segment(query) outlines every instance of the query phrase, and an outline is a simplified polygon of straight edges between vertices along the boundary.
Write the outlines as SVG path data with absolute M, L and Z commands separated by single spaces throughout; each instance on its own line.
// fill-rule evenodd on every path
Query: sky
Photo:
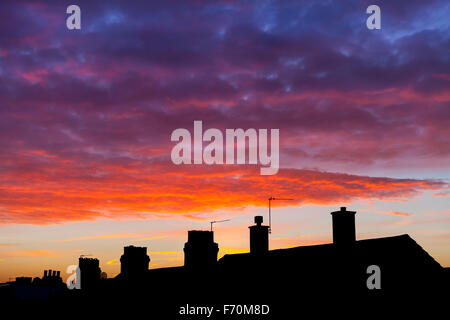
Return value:
M 0 283 L 16 276 L 42 276 L 44 268 L 64 271 L 82 255 L 99 258 L 101 268 L 111 277 L 121 272 L 119 259 L 125 245 L 148 246 L 151 268 L 183 265 L 182 249 L 189 229 L 209 229 L 211 220 L 232 219 L 215 226 L 215 239 L 222 254 L 248 251 L 248 226 L 252 224 L 254 214 L 267 217 L 268 197 L 293 198 L 289 201 L 274 201 L 271 249 L 331 242 L 331 212 L 343 205 L 357 212 L 357 239 L 409 234 L 443 266 L 450 266 L 450 37 L 449 1 L 376 1 L 381 10 L 381 30 L 369 30 L 366 25 L 368 1 L 299 1 L 167 0 L 163 1 L 1 1 L 0 6 Z M 228 128 L 280 129 L 279 173 L 263 177 L 256 165 L 175 165 L 171 159 L 171 132 L 180 127 L 193 132 L 194 120 L 202 120 L 204 129 L 216 128 L 224 132 Z M 76 3 L 81 9 L 81 30 L 66 29 L 66 7 Z

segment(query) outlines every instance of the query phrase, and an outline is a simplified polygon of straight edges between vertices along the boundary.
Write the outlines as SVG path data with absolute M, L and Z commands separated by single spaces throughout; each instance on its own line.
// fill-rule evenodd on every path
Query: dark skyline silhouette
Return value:
M 279 315 L 290 315 L 295 301 L 295 292 L 308 301 L 330 298 L 337 302 L 343 294 L 349 298 L 380 303 L 392 303 L 392 299 L 412 299 L 425 294 L 436 294 L 448 288 L 449 280 L 449 269 L 444 268 L 407 234 L 389 237 L 356 240 L 355 212 L 342 207 L 337 211 L 331 212 L 333 243 L 269 250 L 269 227 L 263 224 L 263 216 L 254 217 L 255 224 L 249 227 L 249 253 L 227 254 L 217 260 L 219 246 L 214 240 L 214 231 L 190 230 L 184 248 L 184 266 L 149 269 L 150 258 L 145 247 L 126 246 L 121 257 L 121 274 L 109 279 L 102 278 L 98 259 L 80 257 L 79 266 L 81 273 L 81 289 L 68 290 L 63 283 L 59 271 L 45 270 L 43 279 L 35 278 L 17 277 L 16 281 L 0 287 L 1 300 L 13 303 L 54 302 L 63 305 L 74 302 L 90 305 L 93 301 L 131 306 L 137 304 L 145 304 L 157 314 L 172 313 L 185 302 L 218 305 L 229 300 L 268 304 Z M 374 273 L 373 268 L 378 269 L 378 281 L 371 277 Z M 375 287 L 367 284 L 376 282 Z

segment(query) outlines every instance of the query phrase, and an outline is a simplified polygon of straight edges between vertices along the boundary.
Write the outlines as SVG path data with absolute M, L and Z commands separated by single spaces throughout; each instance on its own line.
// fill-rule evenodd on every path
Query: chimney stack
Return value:
M 137 279 L 145 275 L 148 270 L 149 266 L 150 258 L 147 253 L 147 247 L 136 247 L 132 245 L 124 247 L 124 252 L 120 259 L 121 265 L 121 273 L 123 277 L 130 278 L 135 278 Z M 100 278 L 100 271 L 97 276 Z
M 188 242 L 185 243 L 184 248 L 184 252 L 185 258 L 184 263 L 185 267 L 206 268 L 214 266 L 217 262 L 217 256 L 219 249 L 218 244 L 214 242 L 214 233 L 211 231 L 206 231 L 192 230 L 188 232 Z
M 263 216 L 255 216 L 254 219 L 255 225 L 249 227 L 250 231 L 250 253 L 256 255 L 266 254 L 269 250 L 269 226 L 262 226 L 263 220 Z
M 80 288 L 83 290 L 89 290 L 97 286 L 99 279 L 100 281 L 100 276 L 101 270 L 99 266 L 99 260 L 95 258 L 89 258 L 79 257 L 80 283 Z
M 347 211 L 345 207 L 341 207 L 339 211 L 330 212 L 332 216 L 333 232 L 333 242 L 335 245 L 342 246 L 352 245 L 356 241 L 355 220 L 356 211 Z

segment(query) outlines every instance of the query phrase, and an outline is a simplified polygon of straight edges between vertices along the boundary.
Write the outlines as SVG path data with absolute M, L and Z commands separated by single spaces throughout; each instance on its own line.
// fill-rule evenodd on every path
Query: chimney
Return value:
M 56 275 L 59 279 L 60 275 L 60 271 L 57 271 L 56 274 Z
M 150 258 L 147 253 L 147 247 L 136 247 L 132 245 L 124 247 L 124 252 L 120 259 L 121 265 L 121 273 L 123 277 L 129 278 L 133 278 L 138 279 L 146 274 L 148 270 L 149 266 Z M 100 278 L 100 271 L 98 274 L 98 278 Z
M 43 278 L 47 278 L 47 270 L 44 270 L 44 274 Z
M 269 250 L 269 226 L 262 226 L 263 220 L 263 216 L 255 216 L 254 219 L 255 225 L 249 227 L 250 231 L 250 253 L 256 255 L 266 254 Z
M 333 242 L 335 245 L 344 246 L 353 244 L 356 240 L 355 223 L 355 211 L 347 211 L 345 207 L 341 207 L 339 211 L 331 212 L 332 217 L 333 231 Z
M 52 277 L 52 271 L 50 268 L 48 271 L 48 277 Z
M 184 263 L 185 267 L 206 268 L 214 266 L 217 262 L 217 256 L 219 249 L 218 244 L 214 242 L 214 233 L 211 231 L 204 231 L 192 230 L 188 232 L 188 242 L 185 243 L 184 248 L 184 252 L 185 258 Z
M 100 276 L 101 270 L 99 266 L 99 260 L 95 258 L 88 258 L 80 257 L 79 260 L 80 282 L 80 286 L 81 290 L 90 290 L 98 285 L 99 279 L 100 281 Z
M 53 272 L 52 277 L 56 277 L 56 275 L 57 271 L 55 270 L 53 270 Z

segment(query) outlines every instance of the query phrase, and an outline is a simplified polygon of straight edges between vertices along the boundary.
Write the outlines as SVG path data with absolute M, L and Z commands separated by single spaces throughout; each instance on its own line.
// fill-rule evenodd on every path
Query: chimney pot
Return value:
M 345 207 L 340 207 L 340 210 L 338 211 L 331 212 L 332 217 L 333 233 L 333 243 L 336 245 L 349 245 L 353 244 L 356 240 L 355 221 L 355 211 L 347 211 Z
M 269 250 L 269 232 L 268 234 L 269 227 L 262 225 L 263 220 L 263 216 L 255 216 L 254 220 L 256 225 L 251 226 L 249 227 L 250 231 L 250 253 L 259 255 L 260 254 L 266 254 Z

